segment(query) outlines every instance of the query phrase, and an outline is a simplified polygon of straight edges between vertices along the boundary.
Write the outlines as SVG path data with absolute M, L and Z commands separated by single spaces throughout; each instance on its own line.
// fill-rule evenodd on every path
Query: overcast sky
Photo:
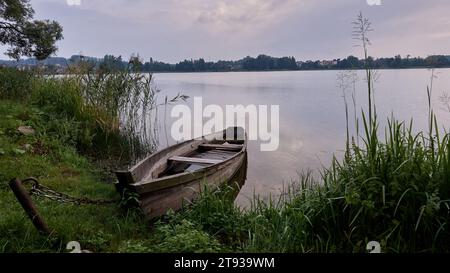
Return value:
M 152 57 L 161 61 L 175 62 L 186 59 L 203 57 L 208 60 L 237 59 L 249 55 L 266 54 L 276 56 L 293 56 L 300 60 L 311 59 L 329 59 L 346 57 L 351 54 L 361 56 L 351 37 L 352 28 L 351 24 L 360 10 L 371 20 L 375 31 L 370 35 L 373 44 L 370 51 L 374 57 L 401 55 L 425 56 L 433 54 L 450 54 L 450 0 L 382 0 L 382 6 L 369 6 L 366 0 L 81 0 L 81 6 L 67 4 L 77 0 L 31 0 L 38 19 L 55 19 L 63 25 L 65 39 L 58 44 L 59 48 L 58 56 L 70 57 L 71 55 L 81 53 L 85 55 L 101 57 L 107 54 L 121 55 L 128 58 L 132 53 L 138 53 L 145 59 Z

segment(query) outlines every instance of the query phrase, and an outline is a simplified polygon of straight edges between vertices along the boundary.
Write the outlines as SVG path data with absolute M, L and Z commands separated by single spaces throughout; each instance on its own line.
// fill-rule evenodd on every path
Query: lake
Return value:
M 330 164 L 333 154 L 340 157 L 345 146 L 346 133 L 344 100 L 337 82 L 338 71 L 290 71 L 288 72 L 243 72 L 221 73 L 171 73 L 154 75 L 154 83 L 160 91 L 159 101 L 165 96 L 172 97 L 179 93 L 190 96 L 186 104 L 192 107 L 193 97 L 202 97 L 204 105 L 217 104 L 225 109 L 225 105 L 249 104 L 262 105 L 279 105 L 280 109 L 279 125 L 280 129 L 279 148 L 272 152 L 261 152 L 259 141 L 249 141 L 247 180 L 237 200 L 238 204 L 245 204 L 248 197 L 252 197 L 254 193 L 266 197 L 279 194 L 285 184 L 297 180 L 299 173 L 305 170 L 315 170 L 316 176 L 321 168 Z M 411 69 L 409 70 L 380 70 L 375 85 L 375 97 L 380 125 L 380 132 L 384 129 L 385 121 L 393 113 L 397 119 L 409 121 L 413 117 L 415 130 L 426 130 L 428 113 L 427 88 L 430 84 L 432 71 L 424 69 Z M 432 102 L 441 126 L 448 125 L 450 120 L 450 113 L 441 101 L 444 91 L 450 92 L 450 69 L 436 69 L 433 84 Z M 162 109 L 159 110 L 160 130 L 159 148 L 163 148 L 176 142 L 170 137 L 170 128 L 176 119 L 170 117 L 170 105 L 166 110 L 166 119 Z M 364 71 L 356 71 L 359 79 L 356 85 L 356 97 L 358 114 L 363 106 L 367 110 L 367 95 Z M 352 133 L 355 134 L 353 123 L 353 105 L 351 101 L 351 89 L 347 93 L 349 104 Z

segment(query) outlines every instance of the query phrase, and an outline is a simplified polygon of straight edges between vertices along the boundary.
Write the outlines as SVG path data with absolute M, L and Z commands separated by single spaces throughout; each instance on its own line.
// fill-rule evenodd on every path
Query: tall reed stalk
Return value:
M 446 133 L 443 137 L 439 134 L 437 119 L 432 108 L 432 83 L 428 89 L 429 123 L 428 131 L 414 134 L 412 121 L 408 123 L 398 121 L 393 116 L 388 120 L 383 139 L 379 137 L 377 116 L 373 88 L 374 74 L 366 66 L 368 111 L 362 110 L 362 123 L 361 146 L 354 142 L 349 145 L 349 119 L 347 98 L 345 92 L 348 88 L 344 74 L 338 75 L 338 84 L 344 92 L 343 96 L 346 107 L 347 143 L 347 151 L 345 157 L 341 160 L 334 157 L 331 166 L 323 170 L 320 179 L 316 179 L 307 173 L 301 176 L 298 183 L 293 184 L 278 200 L 271 199 L 264 201 L 256 197 L 251 207 L 246 210 L 236 210 L 230 201 L 222 197 L 219 193 L 203 191 L 204 197 L 178 217 L 195 222 L 197 227 L 211 234 L 220 234 L 221 242 L 240 250 L 254 252 L 366 252 L 366 246 L 369 241 L 379 241 L 383 252 L 449 252 L 450 238 L 450 136 Z M 358 37 L 362 44 L 367 62 L 368 56 L 368 43 L 367 32 L 371 30 L 369 21 L 359 13 L 357 20 Z

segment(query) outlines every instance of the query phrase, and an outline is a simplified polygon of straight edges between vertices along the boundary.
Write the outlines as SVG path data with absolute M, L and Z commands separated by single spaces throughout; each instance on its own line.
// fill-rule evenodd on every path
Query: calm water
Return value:
M 324 166 L 328 166 L 333 154 L 340 156 L 345 145 L 345 114 L 342 93 L 337 86 L 337 71 L 324 71 L 302 72 L 293 72 L 193 73 L 183 74 L 155 74 L 155 85 L 161 90 L 160 100 L 166 95 L 172 97 L 180 92 L 191 97 L 185 104 L 192 106 L 194 96 L 203 97 L 203 104 L 216 104 L 224 107 L 228 104 L 280 105 L 280 141 L 279 150 L 272 152 L 260 152 L 258 141 L 251 141 L 249 145 L 247 181 L 241 192 L 237 202 L 244 203 L 247 196 L 251 196 L 255 193 L 266 197 L 270 194 L 278 194 L 286 182 L 295 181 L 302 170 L 317 170 Z M 426 87 L 430 84 L 431 70 L 381 70 L 375 86 L 377 110 L 381 122 L 393 113 L 399 119 L 408 121 L 413 118 L 416 129 L 427 129 L 427 98 Z M 442 126 L 449 128 L 450 114 L 439 99 L 445 91 L 450 92 L 450 69 L 435 70 L 437 77 L 434 81 L 433 101 L 435 110 Z M 175 119 L 170 118 L 170 106 L 165 120 L 163 110 L 159 114 L 159 120 L 164 119 L 168 133 L 168 139 L 165 135 L 164 125 L 160 125 L 160 149 L 175 142 L 170 137 L 170 129 Z M 359 71 L 356 96 L 358 109 L 367 106 L 364 73 Z M 353 106 L 350 113 L 353 117 Z

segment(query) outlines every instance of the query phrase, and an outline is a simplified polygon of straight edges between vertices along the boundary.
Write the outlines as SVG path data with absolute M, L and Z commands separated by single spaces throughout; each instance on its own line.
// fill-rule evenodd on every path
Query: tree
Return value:
M 58 50 L 55 43 L 63 38 L 62 32 L 62 28 L 57 22 L 48 20 L 33 20 L 34 11 L 28 0 L 0 0 L 0 44 L 10 46 L 6 53 L 10 58 L 18 59 L 22 56 L 33 56 L 40 60 L 45 59 Z
M 402 66 L 402 59 L 401 55 L 396 55 L 394 58 L 393 67 L 396 68 L 401 68 Z
M 347 62 L 349 67 L 347 68 L 360 68 L 360 60 L 356 57 L 351 55 L 347 57 Z
M 143 65 L 143 61 L 139 54 L 132 54 L 132 55 L 129 60 L 128 64 L 131 71 L 138 72 L 142 70 Z
M 121 56 L 117 57 L 116 57 L 112 55 L 105 55 L 102 61 L 100 61 L 99 69 L 102 71 L 107 72 L 115 72 L 123 70 L 125 67 L 124 63 Z

